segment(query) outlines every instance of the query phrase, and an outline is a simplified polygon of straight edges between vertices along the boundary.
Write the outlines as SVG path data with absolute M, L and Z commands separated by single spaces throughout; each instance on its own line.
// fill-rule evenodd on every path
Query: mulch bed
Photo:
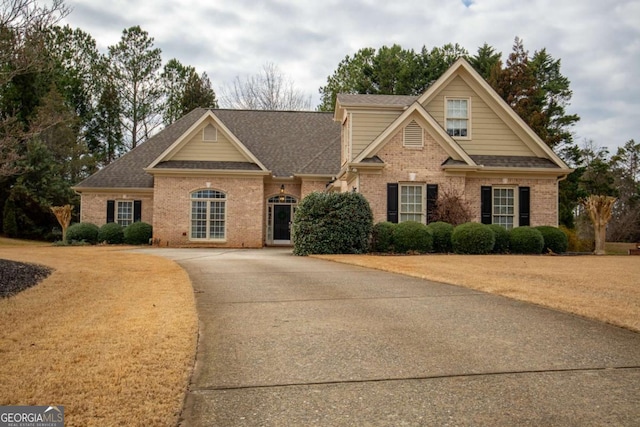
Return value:
M 9 297 L 39 283 L 41 281 L 50 275 L 53 269 L 40 265 L 23 263 L 4 259 L 0 259 L 0 298 L 4 298 Z

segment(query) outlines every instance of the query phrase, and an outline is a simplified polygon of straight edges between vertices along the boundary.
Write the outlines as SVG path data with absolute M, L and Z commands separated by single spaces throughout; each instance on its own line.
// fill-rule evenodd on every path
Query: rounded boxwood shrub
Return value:
M 487 254 L 491 252 L 495 243 L 495 234 L 487 225 L 479 223 L 465 223 L 454 228 L 451 239 L 454 252 L 458 254 Z
M 293 223 L 293 238 L 294 246 L 293 253 L 297 255 L 320 254 L 337 254 L 364 253 L 368 251 L 373 225 L 373 215 L 368 201 L 359 193 L 325 193 L 315 192 L 306 196 L 299 204 L 296 210 Z
M 379 222 L 373 226 L 371 242 L 371 252 L 375 252 L 386 253 L 393 251 L 393 235 L 395 227 L 395 224 L 388 222 Z
M 66 236 L 66 243 L 83 242 L 91 244 L 95 244 L 98 240 L 99 228 L 97 225 L 90 223 L 77 223 L 72 225 L 67 229 Z
M 535 228 L 542 234 L 544 241 L 544 246 L 542 252 L 546 253 L 550 251 L 554 253 L 559 254 L 566 252 L 568 248 L 568 237 L 563 231 L 558 228 L 550 226 L 539 226 Z
M 439 221 L 431 223 L 426 227 L 431 231 L 433 238 L 433 248 L 434 252 L 441 253 L 447 253 L 452 252 L 452 248 L 451 237 L 454 227 L 450 224 L 446 222 Z
M 512 253 L 523 254 L 539 254 L 542 252 L 544 245 L 544 239 L 542 233 L 535 228 L 527 226 L 517 227 L 510 231 L 510 249 Z
M 494 232 L 495 237 L 495 241 L 494 246 L 492 252 L 495 253 L 501 254 L 509 252 L 509 239 L 510 241 L 509 231 L 504 227 L 500 225 L 496 224 L 492 224 L 487 226 Z
M 124 228 L 124 242 L 133 245 L 137 245 L 148 244 L 152 236 L 152 227 L 150 224 L 143 222 L 135 222 Z
M 406 221 L 396 225 L 393 234 L 393 241 L 395 252 L 400 253 L 412 252 L 423 253 L 431 252 L 433 248 L 433 238 L 431 233 L 427 226 L 421 223 L 414 221 Z
M 120 225 L 114 222 L 110 222 L 112 223 L 107 223 L 100 227 L 98 237 L 98 242 L 105 242 L 109 244 L 120 244 L 124 242 L 124 228 Z

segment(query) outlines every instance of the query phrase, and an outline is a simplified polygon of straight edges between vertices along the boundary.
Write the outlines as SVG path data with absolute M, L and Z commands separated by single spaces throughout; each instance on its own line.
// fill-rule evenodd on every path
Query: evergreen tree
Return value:
M 153 47 L 154 39 L 138 26 L 134 26 L 123 31 L 121 39 L 117 44 L 109 47 L 109 62 L 114 84 L 117 92 L 120 96 L 121 120 L 127 148 L 132 149 L 150 137 L 161 124 L 161 107 L 160 102 L 162 94 L 158 72 L 161 65 L 161 50 Z

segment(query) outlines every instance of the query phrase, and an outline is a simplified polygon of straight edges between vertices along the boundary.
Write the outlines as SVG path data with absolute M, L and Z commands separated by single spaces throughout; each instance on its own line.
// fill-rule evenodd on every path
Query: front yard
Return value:
M 475 255 L 376 256 L 372 255 L 324 255 L 317 257 L 325 259 L 414 276 L 434 281 L 459 285 L 553 308 L 606 322 L 640 332 L 640 256 L 603 256 L 585 255 L 577 256 Z
M 128 253 L 117 247 L 61 247 L 17 245 L 0 245 L 0 258 L 45 265 L 54 268 L 53 273 L 38 285 L 9 298 L 0 299 L 0 405 L 64 405 L 66 426 L 115 425 L 138 426 L 159 425 L 176 426 L 194 360 L 197 335 L 197 319 L 192 288 L 187 274 L 174 263 L 159 257 Z

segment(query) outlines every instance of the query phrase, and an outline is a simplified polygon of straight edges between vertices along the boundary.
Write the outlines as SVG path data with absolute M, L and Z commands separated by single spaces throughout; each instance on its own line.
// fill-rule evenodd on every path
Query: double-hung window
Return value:
M 133 223 L 134 219 L 134 203 L 132 200 L 128 201 L 121 200 L 115 202 L 115 222 L 122 226 L 127 226 Z
M 446 129 L 448 134 L 453 137 L 468 138 L 470 135 L 469 122 L 470 115 L 469 111 L 470 101 L 466 98 L 446 98 Z
M 514 227 L 516 214 L 516 205 L 515 188 L 493 187 L 492 218 L 492 224 L 498 224 L 504 227 L 508 230 L 510 230 Z
M 425 209 L 424 208 L 424 189 L 423 185 L 408 185 L 400 184 L 400 201 L 399 220 L 400 222 L 409 221 L 415 221 L 423 223 Z
M 226 194 L 222 192 L 214 190 L 207 189 L 205 190 L 199 190 L 191 193 L 191 231 L 190 235 L 191 239 L 206 240 L 224 240 L 226 236 Z

